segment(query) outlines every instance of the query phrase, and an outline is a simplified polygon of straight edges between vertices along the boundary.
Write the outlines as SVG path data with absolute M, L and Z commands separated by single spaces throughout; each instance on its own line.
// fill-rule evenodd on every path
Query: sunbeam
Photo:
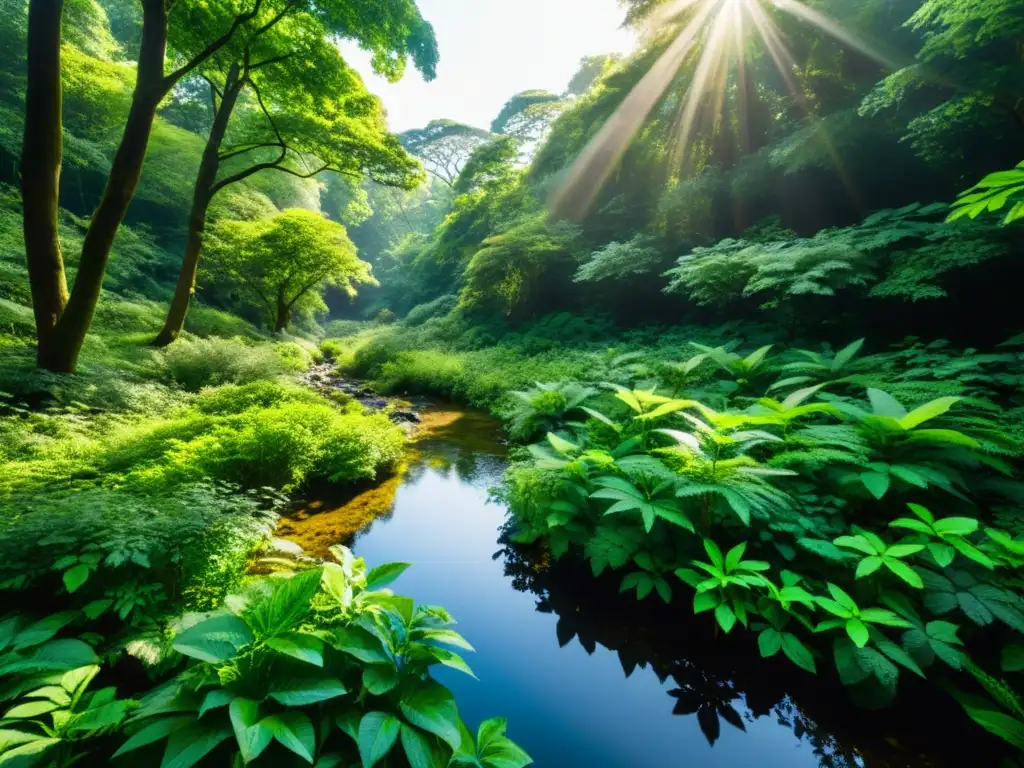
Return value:
M 769 6 L 801 20 L 852 49 L 890 69 L 896 66 L 879 52 L 844 29 L 834 20 L 796 0 L 679 0 L 668 5 L 648 23 L 652 26 L 667 23 L 691 9 L 695 14 L 579 156 L 550 199 L 550 207 L 557 216 L 577 220 L 586 215 L 603 186 L 618 164 L 633 138 L 695 49 L 701 48 L 694 67 L 693 78 L 675 124 L 676 141 L 671 153 L 672 162 L 681 164 L 691 151 L 691 142 L 701 107 L 710 97 L 718 115 L 724 107 L 729 69 L 735 65 L 742 76 L 747 65 L 745 47 L 751 29 L 761 39 L 769 56 L 796 100 L 802 102 L 804 98 L 793 77 L 795 64 L 782 39 L 782 35 L 763 6 Z M 746 104 L 740 103 L 742 121 Z M 741 88 L 741 102 L 746 96 Z

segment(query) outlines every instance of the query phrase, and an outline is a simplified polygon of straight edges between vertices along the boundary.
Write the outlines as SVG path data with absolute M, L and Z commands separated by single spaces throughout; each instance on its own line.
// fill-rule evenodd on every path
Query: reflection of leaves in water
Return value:
M 700 728 L 710 745 L 714 745 L 720 734 L 720 717 L 740 730 L 746 730 L 743 720 L 731 702 L 740 698 L 731 682 L 722 680 L 713 680 L 698 670 L 693 670 L 693 674 L 681 681 L 676 678 L 681 687 L 668 691 L 669 695 L 677 699 L 673 711 L 673 715 L 689 715 L 696 714 Z
M 955 711 L 935 710 L 938 719 L 930 720 L 933 708 L 943 703 L 933 699 L 912 703 L 921 718 L 916 726 L 908 717 L 896 721 L 891 713 L 874 714 L 861 711 L 850 705 L 837 684 L 794 678 L 791 669 L 762 660 L 755 649 L 744 646 L 742 637 L 718 637 L 697 618 L 683 618 L 619 596 L 615 574 L 594 579 L 587 566 L 568 557 L 553 562 L 542 545 L 512 546 L 507 538 L 513 529 L 511 522 L 502 530 L 501 548 L 494 556 L 504 558 L 504 569 L 515 589 L 537 595 L 537 611 L 557 615 L 556 634 L 559 645 L 564 647 L 576 639 L 590 654 L 600 645 L 616 653 L 627 678 L 637 669 L 650 668 L 663 683 L 671 677 L 676 685 L 667 692 L 675 699 L 673 713 L 696 718 L 705 737 L 712 746 L 722 735 L 722 720 L 744 731 L 746 723 L 768 716 L 808 746 L 822 768 L 959 766 L 969 764 L 997 765 L 980 745 L 957 738 L 963 724 Z M 801 704 L 790 696 L 796 686 Z

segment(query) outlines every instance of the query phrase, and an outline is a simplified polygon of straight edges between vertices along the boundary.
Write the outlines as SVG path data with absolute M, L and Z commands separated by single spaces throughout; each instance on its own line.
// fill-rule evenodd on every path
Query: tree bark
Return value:
M 40 359 L 41 366 L 57 372 L 73 372 L 100 295 L 103 279 L 111 248 L 140 178 L 149 138 L 159 103 L 170 87 L 165 81 L 163 71 L 168 29 L 167 15 L 163 0 L 143 0 L 143 26 L 135 88 L 124 133 L 114 159 L 103 196 L 86 232 L 79 267 L 68 302 L 52 334 L 45 357 Z
M 282 287 L 278 292 L 275 317 L 275 325 L 274 329 L 275 333 L 279 333 L 287 329 L 290 322 L 291 306 L 284 300 L 284 288 Z
M 37 334 L 37 353 L 40 364 L 47 358 L 54 329 L 61 317 L 68 299 L 68 293 L 58 233 L 58 201 L 62 154 L 61 26 L 63 0 L 31 0 L 29 7 L 27 50 L 28 57 L 24 136 L 20 167 L 25 249 Z
M 223 95 L 205 146 L 194 190 L 185 248 L 174 295 L 163 328 L 153 342 L 155 346 L 164 347 L 175 341 L 183 329 L 191 298 L 194 294 L 209 205 L 215 193 L 214 188 L 220 164 L 220 150 L 238 97 L 244 85 L 244 81 L 239 79 L 239 67 L 236 62 L 229 72 Z

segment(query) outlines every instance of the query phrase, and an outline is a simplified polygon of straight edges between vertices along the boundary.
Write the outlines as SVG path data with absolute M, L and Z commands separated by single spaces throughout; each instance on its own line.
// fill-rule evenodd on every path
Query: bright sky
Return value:
M 371 73 L 367 54 L 344 44 L 343 50 L 351 65 L 363 74 L 369 90 L 382 98 L 388 110 L 390 129 L 397 132 L 425 126 L 431 119 L 448 118 L 487 129 L 509 96 L 527 89 L 546 89 L 561 94 L 576 70 L 580 59 L 587 55 L 630 51 L 635 42 L 632 34 L 620 28 L 625 13 L 616 0 L 418 0 L 422 15 L 434 25 L 441 57 L 436 80 L 427 84 L 411 65 L 402 81 L 393 85 Z

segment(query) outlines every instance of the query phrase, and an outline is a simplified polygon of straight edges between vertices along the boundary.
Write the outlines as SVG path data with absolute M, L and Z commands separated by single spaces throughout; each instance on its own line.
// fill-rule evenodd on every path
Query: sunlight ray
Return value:
M 763 41 L 768 54 L 778 69 L 791 93 L 800 101 L 806 99 L 792 76 L 795 66 L 778 29 L 763 7 L 767 4 L 805 22 L 846 46 L 890 68 L 897 66 L 885 56 L 843 28 L 838 22 L 797 0 L 676 0 L 657 13 L 648 23 L 652 28 L 669 21 L 688 9 L 697 8 L 694 16 L 581 153 L 550 198 L 549 206 L 556 216 L 577 220 L 586 214 L 638 131 L 668 88 L 695 46 L 702 45 L 691 83 L 673 129 L 678 139 L 670 152 L 671 162 L 682 162 L 687 156 L 701 106 L 709 96 L 715 97 L 710 105 L 718 112 L 724 107 L 730 65 L 735 60 L 742 83 L 746 80 L 746 57 L 744 43 L 752 28 Z M 746 132 L 746 87 L 739 89 L 740 141 Z M 828 152 L 838 160 L 834 146 L 827 136 L 823 138 Z
M 642 123 L 672 82 L 687 55 L 695 44 L 716 6 L 712 3 L 707 3 L 676 38 L 665 52 L 631 92 L 584 150 L 551 200 L 551 206 L 556 215 L 572 219 L 580 217 L 586 213 Z

